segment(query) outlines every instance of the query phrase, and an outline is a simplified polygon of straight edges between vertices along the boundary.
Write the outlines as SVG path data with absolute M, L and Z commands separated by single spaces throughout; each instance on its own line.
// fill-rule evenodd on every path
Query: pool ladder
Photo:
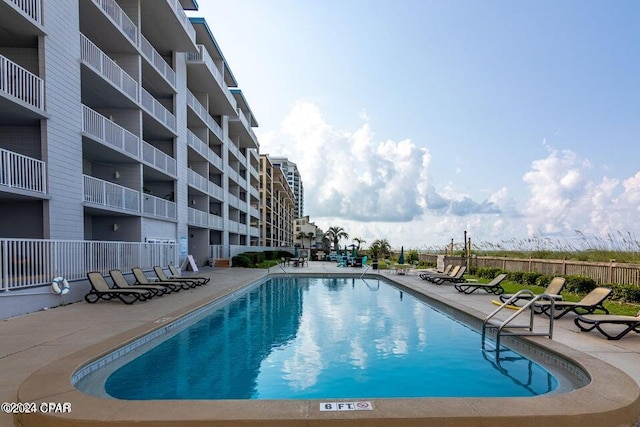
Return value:
M 496 353 L 499 354 L 500 348 L 500 341 L 502 336 L 547 336 L 552 340 L 553 330 L 555 301 L 558 296 L 547 294 L 535 294 L 529 290 L 525 289 L 519 291 L 502 304 L 485 318 L 483 322 L 482 335 L 482 347 L 484 350 L 487 329 L 496 329 Z M 551 304 L 549 315 L 549 328 L 547 332 L 534 332 L 534 304 L 541 300 L 549 300 Z M 514 307 L 510 303 L 515 303 L 518 299 L 522 299 L 523 297 L 528 299 L 527 303 L 522 306 L 514 313 L 506 319 L 498 323 L 490 322 L 496 315 L 504 309 Z M 513 325 L 509 326 L 510 330 L 519 328 L 528 330 L 523 332 L 513 331 L 506 331 L 505 328 L 516 318 L 528 308 L 530 312 L 530 316 L 529 325 Z

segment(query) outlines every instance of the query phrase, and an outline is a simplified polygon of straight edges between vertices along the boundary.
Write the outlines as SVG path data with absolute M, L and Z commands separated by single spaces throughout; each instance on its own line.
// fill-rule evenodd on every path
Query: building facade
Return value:
M 258 245 L 260 236 L 259 187 L 259 144 L 253 129 L 258 124 L 205 19 L 187 17 L 184 11 L 198 8 L 194 0 L 0 0 L 0 219 L 0 238 L 119 241 L 136 242 L 175 242 L 181 255 L 192 254 L 200 263 L 211 256 L 212 248 L 234 245 Z
M 296 163 L 290 161 L 286 158 L 280 157 L 270 157 L 273 165 L 282 169 L 287 181 L 293 192 L 295 200 L 295 209 L 294 214 L 295 218 L 302 218 L 304 215 L 304 189 L 301 177 Z
M 260 246 L 273 247 L 293 247 L 293 226 L 295 202 L 293 193 L 281 168 L 274 166 L 268 155 L 260 155 L 260 206 L 261 226 L 260 233 L 261 239 Z
M 324 234 L 323 230 L 317 227 L 315 223 L 311 222 L 309 216 L 294 218 L 294 244 L 302 247 L 315 248 L 323 248 L 323 240 Z

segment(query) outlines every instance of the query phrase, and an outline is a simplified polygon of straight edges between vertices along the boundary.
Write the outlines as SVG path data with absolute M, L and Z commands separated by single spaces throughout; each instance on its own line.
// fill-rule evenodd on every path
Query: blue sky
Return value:
M 342 226 L 352 236 L 370 241 L 386 237 L 394 247 L 428 248 L 460 240 L 465 229 L 475 242 L 495 243 L 546 239 L 575 241 L 576 236 L 593 236 L 604 243 L 621 234 L 635 239 L 640 202 L 640 6 L 637 1 L 406 1 L 352 0 L 300 1 L 288 0 L 219 2 L 200 0 L 197 15 L 205 17 L 259 123 L 257 131 L 262 153 L 288 157 L 299 165 L 305 187 L 306 212 L 319 227 Z

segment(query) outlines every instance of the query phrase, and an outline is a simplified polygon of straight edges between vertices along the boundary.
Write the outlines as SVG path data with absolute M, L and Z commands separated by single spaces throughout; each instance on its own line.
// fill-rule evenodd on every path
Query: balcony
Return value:
M 140 47 L 142 55 L 165 80 L 175 89 L 176 85 L 176 76 L 175 72 L 165 60 L 144 36 L 140 35 Z
M 211 108 L 214 108 L 216 114 L 227 115 L 236 115 L 237 102 L 232 93 L 225 82 L 222 74 L 211 57 L 204 45 L 198 44 L 196 53 L 187 53 L 186 57 L 188 66 L 189 80 L 200 83 L 202 86 L 210 88 L 211 102 Z
M 223 139 L 223 135 L 222 128 L 218 124 L 210 115 L 207 110 L 196 98 L 191 92 L 187 90 L 187 104 L 193 111 L 208 127 L 219 139 L 222 143 Z
M 41 0 L 6 0 L 7 4 L 8 3 L 21 14 L 29 19 L 34 23 L 42 27 L 42 17 Z
M 149 165 L 154 167 L 172 176 L 176 176 L 177 172 L 176 160 L 172 157 L 159 150 L 150 144 L 142 140 L 142 145 L 143 151 L 142 160 Z
M 192 208 L 188 208 L 188 220 L 187 218 L 188 225 L 201 227 L 205 228 L 209 228 L 209 214 L 206 212 Z
M 84 202 L 90 205 L 107 208 L 114 209 L 136 213 L 140 213 L 140 194 L 138 191 L 109 182 L 89 176 L 84 175 Z
M 188 181 L 188 185 L 200 191 L 205 194 L 209 194 L 209 183 L 208 179 L 190 169 L 187 172 Z
M 175 133 L 176 129 L 176 120 L 174 115 L 157 100 L 147 91 L 142 87 L 140 88 L 141 94 L 141 103 L 144 110 Z
M 26 104 L 24 108 L 24 115 L 30 118 L 38 119 L 45 115 L 44 110 L 44 80 L 4 56 L 0 55 L 0 92 L 8 98 L 0 101 L 0 114 L 4 115 L 6 113 L 11 116 L 21 114 L 16 111 L 16 100 L 20 101 Z
M 109 82 L 123 94 L 133 101 L 137 103 L 139 99 L 139 86 L 135 79 L 129 75 L 83 34 L 80 34 L 81 46 L 81 59 L 83 63 L 95 71 L 96 73 Z
M 177 210 L 176 203 L 160 198 L 148 194 L 144 194 L 143 199 L 143 213 L 149 215 L 159 218 L 165 219 L 176 220 L 177 216 Z
M 239 137 L 238 144 L 241 147 L 245 148 L 256 149 L 260 146 L 257 137 L 254 132 L 249 121 L 241 109 L 237 108 L 236 115 L 229 117 L 229 127 L 231 132 Z
M 188 146 L 192 148 L 211 163 L 215 166 L 221 171 L 223 170 L 223 163 L 221 158 L 214 152 L 208 147 L 208 145 L 201 140 L 194 134 L 189 130 L 187 130 L 187 142 Z
M 4 187 L 35 192 L 45 194 L 47 190 L 46 185 L 46 171 L 44 162 L 36 159 L 3 149 L 0 149 L 0 189 Z
M 131 42 L 134 46 L 138 46 L 138 29 L 137 27 L 116 2 L 115 0 L 92 0 L 93 2 L 109 19 Z
M 83 124 L 82 131 L 102 143 L 111 147 L 127 153 L 136 158 L 140 158 L 140 141 L 139 137 L 130 132 L 83 104 L 82 108 L 83 112 Z
M 223 230 L 224 228 L 224 222 L 223 218 L 217 215 L 211 214 L 209 214 L 209 220 L 208 224 L 209 228 L 217 229 L 219 230 Z

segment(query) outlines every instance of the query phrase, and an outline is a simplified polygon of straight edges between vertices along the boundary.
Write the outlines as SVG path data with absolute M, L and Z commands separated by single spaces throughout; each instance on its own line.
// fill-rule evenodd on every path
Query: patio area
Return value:
M 311 262 L 303 267 L 272 267 L 270 271 L 238 268 L 218 269 L 204 269 L 197 274 L 213 278 L 208 285 L 130 306 L 115 302 L 101 302 L 97 304 L 78 303 L 0 321 L 0 337 L 2 344 L 0 351 L 0 397 L 2 402 L 17 402 L 18 390 L 31 374 L 54 362 L 63 372 L 70 363 L 79 365 L 88 360 L 84 357 L 101 349 L 106 351 L 117 347 L 122 341 L 123 336 L 135 337 L 161 323 L 169 321 L 183 313 L 236 290 L 269 274 L 281 274 L 285 272 L 292 274 L 360 274 L 365 268 L 337 268 L 335 262 Z M 619 341 L 608 341 L 598 334 L 579 332 L 573 321 L 573 315 L 555 322 L 553 341 L 619 368 L 640 386 L 640 335 L 631 334 Z M 392 275 L 380 274 L 409 288 L 465 309 L 469 312 L 489 313 L 497 307 L 490 302 L 495 296 L 483 294 L 462 295 L 449 285 L 437 286 L 424 281 L 414 274 Z M 318 425 L 331 424 L 331 416 L 322 420 L 308 407 L 298 421 L 310 424 L 313 419 Z M 612 401 L 620 398 L 619 384 L 611 384 L 611 390 L 602 390 L 602 395 L 609 395 Z M 81 411 L 80 405 L 94 403 L 96 398 L 86 398 L 82 402 L 72 401 L 71 411 Z M 66 393 L 58 395 L 41 395 L 45 401 L 64 402 Z M 0 425 L 13 426 L 12 415 L 0 413 Z M 575 404 L 586 410 L 596 410 L 600 404 L 582 401 Z M 162 414 L 180 413 L 179 409 L 172 407 L 158 411 L 157 419 L 162 419 Z M 25 396 L 34 396 L 38 391 L 28 385 L 20 391 Z M 400 407 L 391 404 L 385 408 L 388 413 L 401 412 Z M 148 406 L 150 402 L 137 402 L 128 405 L 135 414 L 135 405 Z M 638 395 L 626 397 L 635 401 L 634 408 L 639 411 Z M 273 411 L 274 419 L 279 416 L 273 405 L 265 411 Z M 615 375 L 615 369 L 612 374 L 600 372 L 594 376 Z M 380 272 L 369 269 L 366 274 L 376 275 Z M 579 409 L 565 407 L 566 414 Z M 155 425 L 179 425 L 176 421 Z M 299 405 L 292 405 L 291 410 L 301 410 Z M 578 415 L 577 422 L 583 422 L 586 418 Z M 500 409 L 497 405 L 491 405 L 499 415 Z M 548 339 L 537 337 L 534 341 L 541 342 Z M 209 414 L 215 416 L 216 410 L 212 409 Z M 200 404 L 188 410 L 198 410 Z M 445 422 L 439 425 L 456 425 Z M 194 422 L 190 425 L 205 425 Z M 68 383 L 65 388 L 72 388 Z

